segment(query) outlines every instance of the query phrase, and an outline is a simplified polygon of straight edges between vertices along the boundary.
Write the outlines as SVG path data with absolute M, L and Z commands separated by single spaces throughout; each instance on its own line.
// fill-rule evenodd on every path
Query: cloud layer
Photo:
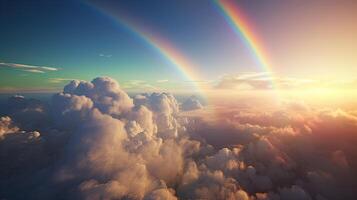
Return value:
M 180 111 L 184 106 L 186 111 L 201 105 L 197 99 L 191 97 L 181 105 L 172 94 L 164 93 L 141 94 L 131 98 L 124 92 L 116 81 L 108 77 L 99 77 L 90 82 L 82 81 L 73 81 L 64 87 L 63 92 L 54 95 L 49 103 L 17 96 L 11 97 L 5 107 L 0 109 L 6 114 L 0 118 L 0 173 L 0 196 L 9 199 L 182 199 L 270 199 L 274 200 L 307 199 L 355 199 L 357 159 L 356 142 L 357 119 L 356 112 L 328 109 L 315 109 L 303 104 L 289 103 L 275 110 L 233 109 L 227 106 L 213 112 L 206 112 L 205 107 L 195 111 L 195 115 L 186 116 Z
M 264 72 L 252 72 L 250 73 L 243 73 L 236 75 L 226 75 L 220 78 L 214 88 L 214 89 L 233 90 L 268 90 L 275 89 L 286 90 L 290 90 L 294 89 L 297 90 L 301 90 L 321 88 L 332 89 L 356 89 L 357 84 L 357 80 L 327 80 L 311 79 L 297 78 L 285 76 L 280 76 L 276 74 Z

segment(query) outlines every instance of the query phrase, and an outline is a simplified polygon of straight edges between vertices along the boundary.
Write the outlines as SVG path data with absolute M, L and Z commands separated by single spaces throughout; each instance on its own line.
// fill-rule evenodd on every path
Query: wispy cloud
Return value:
M 45 72 L 40 70 L 34 69 L 23 69 L 22 71 L 33 73 L 45 73 Z
M 52 83 L 57 83 L 66 82 L 74 80 L 78 80 L 77 79 L 63 78 L 49 78 L 49 82 Z
M 231 75 L 223 76 L 218 82 L 216 86 L 217 89 L 235 89 L 233 90 L 241 89 L 245 90 L 256 89 L 276 89 L 276 87 L 279 89 L 305 89 L 328 88 L 356 88 L 356 80 L 326 80 L 312 79 L 300 78 L 285 76 L 269 73 L 262 73 L 244 73 L 236 75 Z
M 158 80 L 155 82 L 160 83 L 164 83 L 170 81 L 166 79 L 162 80 Z
M 104 54 L 102 53 L 98 55 L 101 57 L 111 58 L 113 56 L 110 54 Z
M 4 67 L 9 68 L 16 69 L 27 72 L 34 73 L 45 73 L 51 71 L 58 71 L 59 69 L 59 68 L 44 66 L 40 66 L 24 64 L 12 63 L 8 63 L 0 62 L 0 67 Z
M 160 88 L 148 83 L 147 81 L 143 80 L 131 80 L 121 85 L 122 88 L 132 90 L 138 90 L 155 91 L 159 91 L 160 89 Z

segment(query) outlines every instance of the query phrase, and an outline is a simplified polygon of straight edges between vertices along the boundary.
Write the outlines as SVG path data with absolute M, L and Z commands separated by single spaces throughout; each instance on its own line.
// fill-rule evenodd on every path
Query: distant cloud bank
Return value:
M 280 76 L 276 74 L 265 72 L 252 72 L 250 73 L 242 73 L 235 75 L 226 75 L 221 77 L 218 81 L 214 88 L 214 89 L 235 90 L 265 90 L 278 89 L 282 90 L 301 89 L 328 88 L 327 89 L 357 89 L 357 80 L 325 80 L 297 78 L 286 76 Z

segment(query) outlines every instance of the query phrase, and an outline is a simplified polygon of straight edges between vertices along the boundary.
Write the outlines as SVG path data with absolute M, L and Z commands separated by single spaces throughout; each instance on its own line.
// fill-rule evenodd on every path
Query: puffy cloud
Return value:
M 42 135 L 39 131 L 28 131 L 22 130 L 14 124 L 13 120 L 9 117 L 0 117 L 0 159 L 1 163 L 0 178 L 1 196 L 6 197 L 5 192 L 13 192 L 13 198 L 22 198 L 23 193 L 16 194 L 17 189 L 23 191 L 32 181 L 25 182 L 33 177 L 35 172 L 39 172 L 45 164 L 51 162 L 51 158 L 50 154 L 54 155 L 57 152 L 46 149 L 48 148 Z
M 98 108 L 101 112 L 112 115 L 120 115 L 130 110 L 133 106 L 133 102 L 131 98 L 121 89 L 118 83 L 114 80 L 108 77 L 101 77 L 95 79 L 91 82 L 79 81 L 76 80 L 65 86 L 63 93 L 68 94 L 80 96 L 85 96 L 93 101 L 94 107 Z
M 191 96 L 182 103 L 181 108 L 182 110 L 187 111 L 193 110 L 202 109 L 203 107 L 199 100 L 195 97 L 193 96 Z
M 46 103 L 20 96 L 12 97 L 1 110 L 0 127 L 0 196 L 9 199 L 51 199 L 55 198 L 86 199 L 248 199 L 271 199 L 275 200 L 294 199 L 356 199 L 355 189 L 357 185 L 355 178 L 357 162 L 356 138 L 357 121 L 356 112 L 337 109 L 321 109 L 311 108 L 305 103 L 286 102 L 277 109 L 257 109 L 256 105 L 233 109 L 229 107 L 220 107 L 210 114 L 206 109 L 180 113 L 179 104 L 173 95 L 166 93 L 141 94 L 131 98 L 123 91 L 115 80 L 103 76 L 90 82 L 82 81 L 73 81 L 64 87 L 63 92 L 53 95 L 51 101 Z
M 0 120 L 0 140 L 4 138 L 6 134 L 9 134 L 17 132 L 19 129 L 18 127 L 14 126 L 12 121 L 10 117 L 6 116 L 5 117 L 1 117 Z
M 151 95 L 147 94 L 137 95 L 134 99 L 135 106 L 144 105 L 151 109 L 153 112 L 158 113 L 173 114 L 177 114 L 179 111 L 179 105 L 177 101 L 174 96 L 168 93 L 152 93 Z
M 301 187 L 294 185 L 290 188 L 283 188 L 279 189 L 280 198 L 283 200 L 311 200 L 311 198 Z
M 156 123 L 154 123 L 153 113 L 146 107 L 142 105 L 135 107 L 128 117 L 131 121 L 128 123 L 128 127 L 127 129 L 130 135 L 133 136 L 139 133 L 144 131 L 149 135 L 153 135 L 157 133 L 157 127 Z
M 266 192 L 266 198 L 271 199 L 309 199 L 313 198 L 326 199 L 353 199 L 355 195 L 352 188 L 357 184 L 353 179 L 355 172 L 351 167 L 356 165 L 356 158 L 354 143 L 357 138 L 355 131 L 357 127 L 354 112 L 346 112 L 341 110 L 309 108 L 306 104 L 302 108 L 300 103 L 298 107 L 288 105 L 283 109 L 260 112 L 249 109 L 241 111 L 223 112 L 223 114 L 216 112 L 214 116 L 219 116 L 218 120 L 206 115 L 190 125 L 189 131 L 200 136 L 199 138 L 213 145 L 218 149 L 227 146 L 231 148 L 239 144 L 239 154 L 234 156 L 226 150 L 208 158 L 207 166 L 214 169 L 224 170 L 225 174 L 234 177 L 249 194 Z M 274 189 L 281 188 L 281 193 L 270 194 Z M 219 160 L 220 165 L 212 164 L 214 159 Z M 233 168 L 229 168 L 225 166 L 240 166 Z M 342 189 L 336 185 L 343 185 Z M 263 198 L 263 194 L 258 198 Z M 244 163 L 239 165 L 235 163 Z
M 40 127 L 45 126 L 48 124 L 48 109 L 47 105 L 39 100 L 35 99 L 28 99 L 22 96 L 18 95 L 15 95 L 9 98 L 7 104 L 3 110 L 4 110 L 5 114 L 10 116 L 16 123 L 20 124 L 22 128 L 24 128 L 31 129 Z
M 154 114 L 154 119 L 156 122 L 158 130 L 158 134 L 162 137 L 167 138 L 177 137 L 178 131 L 180 126 L 177 120 L 177 116 L 179 112 L 179 105 L 177 101 L 173 95 L 166 93 L 152 93 L 151 95 L 147 94 L 138 95 L 134 97 L 134 103 L 136 107 L 141 105 L 145 106 L 151 110 Z
M 66 147 L 67 157 L 66 161 L 56 174 L 56 180 L 70 185 L 78 181 L 83 183 L 79 186 L 80 196 L 85 198 L 108 196 L 108 198 L 121 198 L 129 196 L 133 198 L 164 198 L 169 197 L 175 199 L 174 193 L 169 189 L 165 189 L 160 182 L 174 184 L 182 174 L 182 167 L 184 163 L 184 154 L 190 151 L 182 148 L 189 149 L 190 145 L 183 139 L 173 140 L 168 138 L 176 138 L 178 133 L 178 123 L 176 118 L 178 113 L 178 104 L 175 98 L 169 94 L 153 94 L 135 98 L 135 105 L 130 105 L 122 112 L 114 113 L 110 110 L 119 110 L 132 99 L 118 99 L 117 109 L 103 109 L 103 104 L 98 100 L 115 92 L 114 96 L 125 95 L 110 78 L 92 80 L 92 83 L 74 81 L 65 87 L 64 92 L 54 95 L 52 100 L 54 119 L 63 123 L 62 125 L 68 125 L 64 129 L 74 130 Z M 99 92 L 95 91 L 99 84 L 101 88 Z M 103 179 L 104 174 L 109 178 Z M 93 191 L 97 195 L 92 195 Z
M 55 123 L 59 126 L 65 129 L 72 129 L 80 124 L 80 122 L 85 120 L 89 115 L 92 110 L 93 106 L 92 100 L 85 96 L 81 96 L 73 95 L 66 93 L 55 94 L 52 98 L 52 112 Z
M 199 176 L 193 181 L 179 188 L 179 194 L 185 199 L 233 199 L 248 200 L 249 198 L 248 194 L 239 188 L 239 186 L 235 179 L 231 178 L 226 178 L 222 171 L 217 170 L 212 172 L 206 169 L 203 165 L 201 171 L 199 172 Z
M 177 197 L 174 196 L 174 194 L 173 190 L 170 190 L 166 188 L 161 188 L 163 189 L 159 189 L 155 190 L 148 195 L 143 199 L 148 200 L 177 200 Z

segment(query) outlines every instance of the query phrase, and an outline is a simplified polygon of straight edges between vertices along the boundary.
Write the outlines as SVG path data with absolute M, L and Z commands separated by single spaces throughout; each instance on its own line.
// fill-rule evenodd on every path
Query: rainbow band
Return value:
M 235 5 L 234 1 L 230 0 L 214 0 L 219 9 L 226 20 L 233 30 L 244 42 L 248 48 L 249 48 L 256 59 L 257 63 L 263 68 L 263 70 L 271 74 L 272 70 L 267 58 L 266 52 L 263 47 L 262 43 L 254 33 L 249 22 L 243 15 L 241 10 Z M 276 87 L 275 86 L 274 82 L 272 82 L 272 86 Z
M 196 90 L 204 97 L 204 87 L 197 84 L 202 80 L 196 71 L 195 72 L 196 67 L 191 63 L 188 60 L 183 54 L 168 41 L 163 38 L 158 36 L 157 34 L 153 34 L 121 15 L 112 8 L 108 7 L 101 6 L 93 3 L 86 2 L 86 4 L 105 15 L 111 18 L 116 22 L 123 26 L 127 29 L 132 33 L 141 39 L 147 44 L 158 52 L 161 56 L 167 60 L 172 64 L 190 81 L 191 81 Z

